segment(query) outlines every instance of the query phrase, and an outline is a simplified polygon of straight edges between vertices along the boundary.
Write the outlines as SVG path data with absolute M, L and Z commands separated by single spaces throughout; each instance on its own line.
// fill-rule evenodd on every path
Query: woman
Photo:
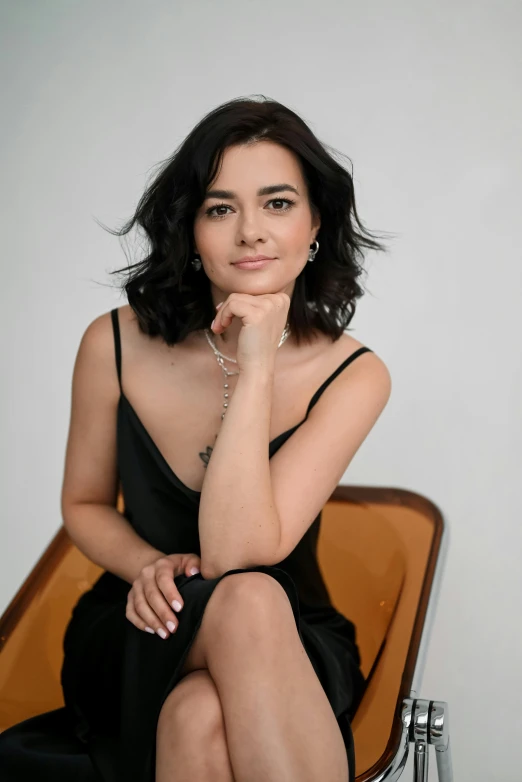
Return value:
M 375 353 L 345 333 L 363 289 L 359 285 L 361 248 L 383 249 L 362 226 L 356 212 L 352 180 L 296 114 L 276 101 L 237 99 L 216 108 L 199 123 L 147 188 L 132 219 L 117 235 L 140 226 L 149 240 L 148 256 L 130 269 L 124 287 L 129 303 L 95 319 L 84 332 L 74 368 L 71 417 L 62 494 L 63 523 L 76 545 L 106 572 L 77 603 L 64 640 L 63 691 L 75 733 L 83 741 L 103 781 L 150 782 L 280 780 L 344 782 L 355 777 L 351 720 L 365 688 L 353 624 L 333 607 L 315 557 L 321 511 L 388 400 L 391 380 L 386 366 Z M 120 482 L 125 506 L 123 515 L 115 509 Z M 241 259 L 265 259 L 240 265 Z

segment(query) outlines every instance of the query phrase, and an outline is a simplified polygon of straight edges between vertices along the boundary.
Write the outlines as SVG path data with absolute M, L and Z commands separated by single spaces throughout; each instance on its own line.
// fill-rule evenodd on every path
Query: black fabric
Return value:
M 361 671 L 354 624 L 333 607 L 315 555 L 321 519 L 320 513 L 294 550 L 279 565 L 230 570 L 215 579 L 182 575 L 174 579 L 184 600 L 177 631 L 165 640 L 137 629 L 124 615 L 129 584 L 108 571 L 103 573 L 93 587 L 79 598 L 64 636 L 64 658 L 61 676 L 65 708 L 21 722 L 0 734 L 0 779 L 4 782 L 51 779 L 55 782 L 155 782 L 155 727 L 163 702 L 180 679 L 182 667 L 200 626 L 207 603 L 219 580 L 237 572 L 262 572 L 276 579 L 287 594 L 301 640 L 337 718 L 345 742 L 351 779 L 355 776 L 354 748 L 350 722 L 366 687 Z M 166 553 L 200 552 L 197 520 L 200 494 L 186 486 L 172 471 L 125 396 L 121 384 L 122 351 L 117 308 L 111 312 L 114 333 L 116 363 L 121 392 L 117 418 L 118 467 L 125 504 L 124 516 L 143 539 Z M 330 382 L 359 355 L 371 349 L 362 347 L 349 356 L 324 382 L 310 402 L 306 416 Z M 270 458 L 304 421 L 270 441 Z
M 73 729 L 74 725 L 65 707 L 33 717 L 0 733 L 0 782 L 50 782 L 70 780 L 76 782 L 100 782 L 103 778 L 95 768 L 83 742 L 76 737 Z M 116 779 L 116 775 L 105 778 Z

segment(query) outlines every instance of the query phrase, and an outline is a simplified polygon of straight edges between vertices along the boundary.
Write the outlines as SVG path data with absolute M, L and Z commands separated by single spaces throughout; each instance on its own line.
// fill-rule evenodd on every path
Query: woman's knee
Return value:
M 222 579 L 217 585 L 207 605 L 205 613 L 207 629 L 212 626 L 213 630 L 228 633 L 235 627 L 252 629 L 257 627 L 261 633 L 267 624 L 273 624 L 278 616 L 295 624 L 291 605 L 287 593 L 278 581 L 267 573 L 251 572 L 230 574 Z

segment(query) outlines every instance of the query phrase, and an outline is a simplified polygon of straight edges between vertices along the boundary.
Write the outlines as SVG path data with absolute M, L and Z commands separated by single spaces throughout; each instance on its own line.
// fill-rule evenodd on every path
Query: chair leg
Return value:
M 403 714 L 410 714 L 409 727 L 409 741 L 414 743 L 414 782 L 427 782 L 428 778 L 429 752 L 429 745 L 434 746 L 436 758 L 439 782 L 453 782 L 453 777 L 450 747 L 447 703 L 439 701 L 432 701 L 417 699 L 405 699 L 403 706 Z
M 448 714 L 448 707 L 446 702 L 433 701 L 431 709 L 430 730 L 430 743 L 434 745 L 437 764 L 439 782 L 453 782 L 453 775 L 449 733 Z

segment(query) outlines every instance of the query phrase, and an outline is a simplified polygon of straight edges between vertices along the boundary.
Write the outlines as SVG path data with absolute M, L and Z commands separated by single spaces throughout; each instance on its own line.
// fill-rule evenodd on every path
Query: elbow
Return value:
M 248 565 L 244 563 L 240 564 L 236 562 L 232 563 L 232 562 L 218 564 L 218 563 L 209 564 L 201 562 L 201 566 L 200 570 L 202 577 L 206 580 L 210 580 L 219 578 L 226 573 L 232 570 L 241 569 L 248 567 Z
M 205 580 L 209 580 L 219 578 L 230 570 L 245 568 L 248 565 L 237 560 L 217 561 L 210 562 L 201 557 L 200 570 L 202 576 Z
M 202 577 L 206 580 L 210 580 L 218 578 L 226 571 L 220 569 L 213 566 L 210 566 L 205 563 L 201 562 L 200 570 Z
M 218 570 L 215 565 L 209 562 L 202 556 L 200 560 L 200 565 L 199 565 L 201 576 L 206 580 L 215 578 L 219 576 Z
M 75 506 L 67 503 L 62 502 L 61 507 L 61 513 L 63 526 L 69 535 L 70 533 L 70 529 L 73 525 L 73 521 L 75 517 Z

